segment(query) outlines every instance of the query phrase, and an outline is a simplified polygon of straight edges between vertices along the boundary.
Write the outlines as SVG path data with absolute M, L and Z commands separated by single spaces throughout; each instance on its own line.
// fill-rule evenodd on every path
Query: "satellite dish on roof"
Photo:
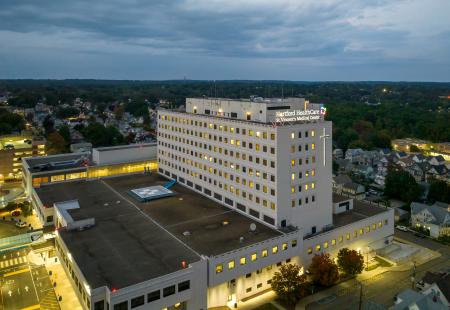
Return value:
M 255 223 L 251 223 L 250 226 L 250 231 L 252 232 L 256 231 L 256 224 Z

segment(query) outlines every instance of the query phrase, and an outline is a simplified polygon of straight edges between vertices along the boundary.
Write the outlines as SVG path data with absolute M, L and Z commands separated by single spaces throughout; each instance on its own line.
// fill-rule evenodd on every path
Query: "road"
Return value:
M 362 300 L 363 304 L 373 301 L 386 307 L 392 306 L 394 297 L 398 292 L 412 287 L 411 277 L 412 275 L 412 265 L 411 270 L 405 271 L 389 271 L 368 281 L 365 281 L 362 286 Z M 351 280 L 341 284 L 330 290 L 329 296 L 317 302 L 311 303 L 306 306 L 306 309 L 334 309 L 358 309 L 361 285 L 355 280 Z M 427 238 L 422 239 L 415 236 L 409 232 L 404 232 L 396 230 L 395 237 L 415 243 L 441 253 L 442 256 L 416 267 L 416 275 L 415 282 L 421 279 L 427 271 L 435 271 L 450 270 L 450 247 L 444 245 Z
M 54 290 L 45 266 L 39 266 L 29 263 L 27 258 L 30 248 L 27 247 L 12 251 L 5 251 L 0 254 L 0 274 L 1 296 L 1 304 L 0 309 L 7 310 L 13 310 L 26 308 L 31 309 L 39 309 L 59 310 L 59 307 Z

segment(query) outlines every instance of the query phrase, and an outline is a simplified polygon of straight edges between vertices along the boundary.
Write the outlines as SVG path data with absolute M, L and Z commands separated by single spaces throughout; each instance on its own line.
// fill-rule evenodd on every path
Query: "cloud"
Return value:
M 359 66 L 363 67 L 411 63 L 440 65 L 449 68 L 450 41 L 448 37 L 450 30 L 450 21 L 446 15 L 450 10 L 450 2 L 446 0 L 399 0 L 395 1 L 375 0 L 197 0 L 151 1 L 137 0 L 79 1 L 27 0 L 2 0 L 0 4 L 0 54 L 8 60 L 16 62 L 30 54 L 49 53 L 79 60 L 81 55 L 108 55 L 108 59 L 143 58 L 179 59 L 181 67 L 191 68 L 187 62 L 204 59 L 205 63 L 228 60 L 237 65 L 236 72 L 243 63 L 248 62 L 254 66 L 284 63 L 299 67 L 326 67 Z M 370 72 L 365 72 L 367 79 L 371 79 Z M 450 73 L 443 78 L 450 80 Z M 292 78 L 291 72 L 285 78 Z

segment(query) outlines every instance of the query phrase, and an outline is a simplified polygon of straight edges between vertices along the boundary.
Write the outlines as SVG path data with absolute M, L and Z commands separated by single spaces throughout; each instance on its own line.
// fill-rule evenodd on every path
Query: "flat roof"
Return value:
M 42 172 L 60 170 L 76 168 L 81 168 L 85 167 L 85 162 L 81 159 L 85 158 L 89 161 L 89 165 L 92 164 L 91 160 L 91 156 L 89 152 L 84 152 L 80 153 L 72 153 L 56 155 L 48 156 L 34 157 L 24 158 L 29 167 L 31 172 Z
M 145 147 L 150 147 L 155 146 L 158 144 L 155 142 L 151 142 L 153 143 L 145 143 L 133 144 L 123 145 L 108 147 L 100 147 L 92 149 L 95 150 L 99 152 L 103 152 L 119 150 L 123 149 L 127 149 Z
M 40 187 L 36 191 L 43 203 L 50 206 L 55 202 L 59 202 L 77 199 L 80 205 L 80 209 L 70 210 L 70 214 L 74 220 L 94 217 L 96 222 L 94 226 L 83 231 L 73 231 L 59 230 L 60 235 L 89 284 L 93 288 L 104 286 L 117 289 L 138 283 L 182 269 L 182 261 L 190 263 L 200 260 L 199 256 L 146 216 L 133 205 L 129 203 L 113 191 L 101 180 L 93 181 L 78 181 L 54 184 Z
M 124 176 L 90 181 L 75 181 L 45 185 L 35 190 L 44 205 L 51 206 L 57 202 L 77 199 L 81 208 L 68 211 L 74 220 L 94 217 L 96 224 L 92 228 L 82 231 L 69 231 L 61 230 L 60 234 L 92 288 L 105 285 L 111 288 L 120 288 L 179 270 L 183 260 L 188 263 L 200 260 L 200 255 L 213 256 L 282 235 L 280 231 L 269 227 L 177 184 L 170 188 L 176 195 L 147 202 L 141 202 L 129 195 L 129 190 L 137 188 L 167 184 L 169 180 L 157 174 Z M 253 222 L 256 226 L 256 232 L 250 232 L 249 228 Z
M 333 214 L 333 223 L 334 227 L 338 227 L 345 226 L 352 223 L 365 219 L 369 217 L 383 213 L 389 211 L 385 208 L 364 201 L 353 199 L 353 209 L 348 211 L 343 212 L 338 214 Z M 347 200 L 350 198 L 337 194 L 333 194 L 333 202 L 339 202 L 334 199 L 342 199 Z

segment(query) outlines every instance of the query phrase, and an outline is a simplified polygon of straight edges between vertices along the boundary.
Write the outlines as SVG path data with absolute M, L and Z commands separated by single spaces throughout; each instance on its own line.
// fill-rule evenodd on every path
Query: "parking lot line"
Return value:
M 38 304 L 24 308 L 20 309 L 23 310 L 35 310 L 40 309 L 40 305 Z
M 29 269 L 27 268 L 25 269 L 23 269 L 8 273 L 4 274 L 3 277 L 6 277 L 22 273 L 27 272 L 29 272 Z

